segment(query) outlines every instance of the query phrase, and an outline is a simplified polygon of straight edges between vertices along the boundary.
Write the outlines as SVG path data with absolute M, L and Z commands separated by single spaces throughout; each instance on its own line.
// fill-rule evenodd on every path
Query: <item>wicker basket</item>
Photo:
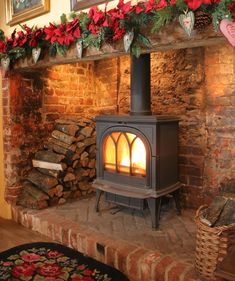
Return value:
M 196 224 L 197 228 L 196 243 L 196 251 L 195 266 L 197 270 L 204 279 L 212 281 L 215 280 L 214 273 L 217 263 L 222 260 L 227 253 L 228 249 L 235 244 L 235 223 L 228 226 L 216 227 L 210 227 L 201 222 L 199 217 L 201 213 L 208 206 L 203 204 L 197 211 L 195 219 Z

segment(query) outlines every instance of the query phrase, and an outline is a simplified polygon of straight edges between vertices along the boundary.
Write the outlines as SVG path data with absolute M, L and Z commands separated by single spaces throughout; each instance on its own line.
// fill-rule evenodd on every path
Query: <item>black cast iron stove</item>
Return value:
M 153 228 L 157 228 L 159 224 L 159 216 L 162 196 L 172 193 L 173 194 L 178 212 L 180 211 L 178 192 L 181 185 L 178 180 L 178 125 L 179 119 L 171 116 L 157 116 L 151 114 L 150 83 L 150 54 L 145 54 L 137 58 L 133 57 L 131 67 L 131 110 L 130 115 L 114 115 L 110 116 L 106 115 L 96 117 L 97 143 L 97 178 L 93 184 L 96 189 L 96 210 L 99 211 L 99 204 L 101 193 L 104 192 L 106 201 L 133 208 L 140 209 L 144 209 L 147 204 L 151 214 Z

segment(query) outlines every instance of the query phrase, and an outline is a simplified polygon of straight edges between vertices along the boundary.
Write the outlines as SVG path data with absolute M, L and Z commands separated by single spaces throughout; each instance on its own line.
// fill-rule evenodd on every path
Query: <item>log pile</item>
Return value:
M 95 125 L 91 120 L 83 119 L 79 121 L 67 120 L 60 119 L 55 121 L 55 126 L 50 138 L 44 144 L 44 150 L 36 152 L 32 164 L 31 170 L 23 182 L 23 186 L 22 191 L 17 200 L 17 204 L 26 207 L 36 209 L 42 209 L 51 206 L 64 203 L 70 198 L 76 198 L 87 195 L 93 191 L 91 183 L 96 174 L 96 138 Z
M 201 215 L 200 220 L 205 224 L 211 227 L 215 227 L 228 226 L 235 223 L 235 180 L 231 180 L 225 185 L 221 187 L 221 194 L 218 196 L 216 196 L 208 208 L 204 210 L 202 214 Z

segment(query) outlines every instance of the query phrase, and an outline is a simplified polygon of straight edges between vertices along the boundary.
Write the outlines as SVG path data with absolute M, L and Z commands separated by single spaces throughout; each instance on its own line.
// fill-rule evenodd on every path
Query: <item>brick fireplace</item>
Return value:
M 234 93 L 234 49 L 228 46 L 219 45 L 214 47 L 186 49 L 152 54 L 151 84 L 152 106 L 152 111 L 157 114 L 175 115 L 180 117 L 179 144 L 179 156 L 180 180 L 184 185 L 183 194 L 184 206 L 196 207 L 211 200 L 223 182 L 235 177 L 234 164 L 235 145 L 233 136 L 234 132 L 234 108 L 235 104 Z M 128 56 L 106 59 L 96 61 L 54 66 L 34 72 L 11 72 L 10 76 L 3 79 L 3 103 L 4 147 L 6 186 L 5 198 L 10 204 L 14 204 L 21 187 L 20 181 L 31 167 L 31 160 L 35 152 L 41 147 L 42 141 L 48 137 L 53 128 L 53 122 L 59 117 L 69 117 L 84 116 L 92 118 L 99 114 L 129 113 L 130 73 L 130 61 Z

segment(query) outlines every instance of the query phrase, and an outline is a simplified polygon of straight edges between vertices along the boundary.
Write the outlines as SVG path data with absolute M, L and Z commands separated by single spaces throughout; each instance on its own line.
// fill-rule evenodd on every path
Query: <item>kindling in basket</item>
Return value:
M 214 276 L 214 272 L 216 268 L 218 262 L 224 258 L 227 253 L 229 248 L 235 245 L 235 224 L 227 225 L 229 226 L 210 227 L 205 224 L 200 220 L 200 216 L 207 207 L 207 205 L 203 205 L 197 210 L 195 220 L 197 228 L 196 241 L 196 251 L 195 266 L 197 270 L 201 275 L 204 279 L 212 281 L 217 279 Z

